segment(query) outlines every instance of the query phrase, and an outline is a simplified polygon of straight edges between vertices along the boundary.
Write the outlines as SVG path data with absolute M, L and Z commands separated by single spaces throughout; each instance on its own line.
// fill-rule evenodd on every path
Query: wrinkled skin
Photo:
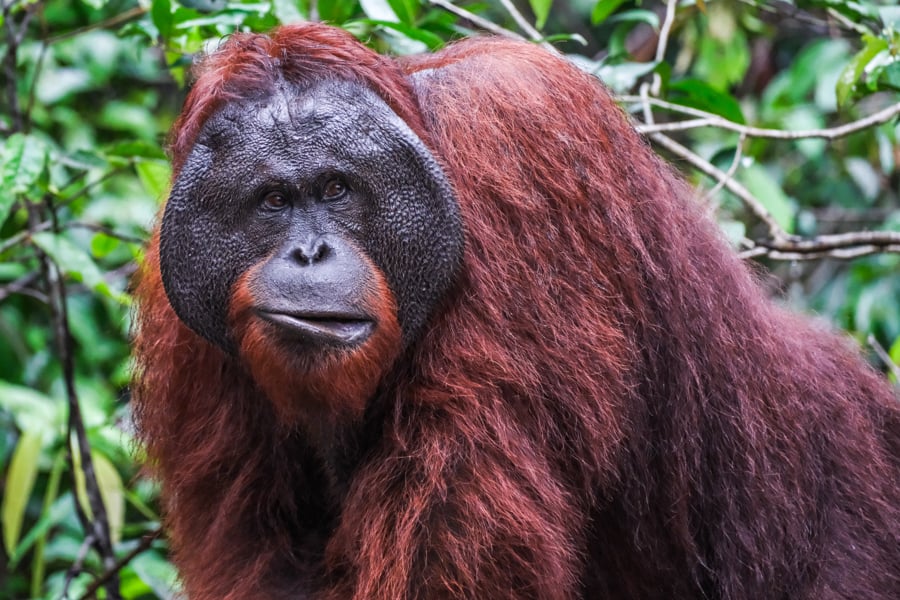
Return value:
M 363 307 L 364 289 L 373 279 L 367 256 L 384 275 L 397 300 L 398 317 L 405 342 L 414 339 L 434 305 L 450 285 L 462 253 L 462 231 L 457 205 L 446 177 L 421 141 L 377 96 L 353 83 L 325 81 L 302 91 L 285 82 L 276 93 L 254 100 L 228 104 L 208 120 L 174 184 L 161 227 L 161 265 L 164 287 L 175 312 L 194 331 L 232 354 L 236 345 L 227 323 L 229 300 L 238 278 L 256 264 L 250 283 L 258 315 L 305 343 L 309 351 L 335 346 L 352 346 L 365 340 L 378 320 Z

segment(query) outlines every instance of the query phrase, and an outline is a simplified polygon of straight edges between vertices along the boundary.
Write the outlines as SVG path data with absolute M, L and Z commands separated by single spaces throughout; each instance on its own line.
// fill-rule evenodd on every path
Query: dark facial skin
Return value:
M 350 347 L 364 342 L 378 323 L 365 307 L 364 292 L 374 282 L 372 267 L 380 269 L 397 302 L 398 318 L 406 345 L 416 337 L 437 302 L 450 286 L 461 259 L 464 238 L 458 210 L 449 182 L 426 147 L 396 114 L 373 93 L 350 82 L 326 81 L 304 90 L 283 82 L 271 95 L 227 105 L 208 120 L 174 184 L 163 216 L 160 245 L 162 277 L 167 296 L 178 316 L 194 331 L 229 352 L 237 350 L 228 325 L 229 300 L 235 284 L 248 270 L 256 315 L 274 324 L 301 348 Z

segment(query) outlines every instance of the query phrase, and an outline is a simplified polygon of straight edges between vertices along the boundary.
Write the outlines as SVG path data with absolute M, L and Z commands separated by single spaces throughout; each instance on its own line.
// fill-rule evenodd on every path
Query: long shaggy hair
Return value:
M 453 183 L 465 225 L 466 249 L 459 279 L 416 343 L 389 368 L 341 456 L 344 474 L 324 470 L 299 432 L 280 423 L 278 413 L 246 366 L 194 334 L 177 319 L 160 284 L 157 234 L 151 242 L 137 291 L 135 414 L 153 473 L 163 482 L 164 507 L 175 558 L 191 600 L 306 597 L 342 599 L 455 598 L 898 598 L 900 589 L 900 406 L 880 376 L 865 366 L 850 342 L 770 303 L 677 176 L 654 155 L 596 80 L 534 45 L 493 39 L 464 41 L 433 55 L 398 61 L 378 56 L 341 31 L 307 23 L 278 29 L 270 36 L 236 35 L 203 62 L 171 140 L 175 169 L 179 169 L 205 120 L 228 101 L 266 93 L 279 77 L 295 82 L 330 78 L 352 80 L 373 89 L 433 151 Z

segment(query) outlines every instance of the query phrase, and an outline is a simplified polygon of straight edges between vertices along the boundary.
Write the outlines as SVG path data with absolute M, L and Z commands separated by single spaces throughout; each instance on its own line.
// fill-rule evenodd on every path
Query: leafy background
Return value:
M 755 258 L 775 298 L 829 320 L 859 340 L 876 367 L 890 374 L 900 356 L 900 227 L 900 127 L 900 9 L 894 0 L 727 1 L 507 0 L 450 3 L 446 0 L 278 0 L 254 2 L 215 0 L 0 0 L 0 463 L 2 474 L 0 598 L 172 598 L 178 585 L 160 528 L 155 485 L 139 476 L 140 451 L 129 436 L 129 282 L 169 181 L 164 139 L 183 99 L 194 58 L 235 30 L 265 31 L 281 23 L 317 18 L 345 28 L 379 51 L 397 54 L 431 51 L 456 38 L 493 31 L 551 45 L 610 85 L 663 154 L 685 172 L 739 251 Z M 895 112 L 848 135 L 780 139 L 778 132 L 838 127 L 886 110 Z M 857 238 L 834 248 L 828 235 L 876 231 L 878 245 Z M 726 118 L 729 124 L 683 125 L 686 119 Z M 719 171 L 712 179 L 696 169 L 698 157 Z M 749 135 L 740 124 L 773 130 L 773 135 Z M 819 244 L 816 251 L 802 250 L 797 240 Z M 739 187 L 759 203 L 753 210 Z

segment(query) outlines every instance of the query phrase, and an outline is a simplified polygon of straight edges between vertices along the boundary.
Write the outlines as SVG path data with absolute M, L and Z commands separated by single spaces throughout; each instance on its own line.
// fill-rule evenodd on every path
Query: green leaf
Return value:
M 857 84 L 865 70 L 866 66 L 880 53 L 889 47 L 886 40 L 872 36 L 864 36 L 867 45 L 856 54 L 840 75 L 836 88 L 839 107 L 845 105 L 852 96 Z
M 564 42 L 570 41 L 586 47 L 588 44 L 587 40 L 580 34 L 576 33 L 561 33 L 559 34 L 553 34 L 544 37 L 544 41 L 549 43 Z
M 138 160 L 135 164 L 135 168 L 144 187 L 151 196 L 156 199 L 161 199 L 166 195 L 171 177 L 171 169 L 167 162 L 155 160 Z
M 21 436 L 12 457 L 6 479 L 5 489 L 1 508 L 4 544 L 7 555 L 13 555 L 20 535 L 24 519 L 26 507 L 35 483 L 38 471 L 38 460 L 40 455 L 42 435 L 39 431 L 24 431 Z
M 151 18 L 153 23 L 159 32 L 160 37 L 165 39 L 169 37 L 172 31 L 173 19 L 171 0 L 153 0 L 151 7 Z
M 227 5 L 226 0 L 178 0 L 179 4 L 188 8 L 195 9 L 201 12 L 207 12 L 207 13 L 225 9 Z
M 655 62 L 644 63 L 626 62 L 621 64 L 611 65 L 603 65 L 595 68 L 592 72 L 598 76 L 605 84 L 618 93 L 623 93 L 634 86 L 639 78 L 654 71 L 659 64 Z M 584 63 L 580 61 L 576 63 L 583 68 Z
M 698 54 L 693 71 L 695 76 L 716 89 L 725 92 L 744 79 L 750 63 L 750 47 L 744 31 L 740 29 L 732 17 L 717 20 L 726 24 L 721 27 L 726 33 L 720 31 L 718 35 L 713 33 L 713 16 L 723 14 L 723 9 L 717 9 L 711 14 L 709 35 L 703 35 L 700 39 Z
M 805 0 L 809 5 L 828 9 L 832 9 L 841 14 L 856 22 L 860 22 L 865 19 L 872 19 L 877 18 L 877 11 L 874 6 L 870 6 L 868 2 L 858 2 L 851 0 Z
M 900 61 L 896 61 L 884 67 L 878 79 L 878 85 L 879 89 L 890 89 L 900 91 Z
M 115 467 L 107 457 L 97 452 L 91 452 L 94 469 L 104 506 L 106 510 L 110 533 L 113 543 L 118 543 L 121 538 L 122 529 L 124 522 L 125 506 L 124 487 L 121 477 Z
M 37 522 L 23 538 L 15 550 L 10 556 L 10 568 L 14 569 L 17 564 L 42 536 L 46 535 L 49 530 L 67 517 L 74 514 L 75 509 L 71 493 L 65 493 L 54 501 L 49 510 L 45 511 Z
M 302 21 L 306 18 L 300 9 L 297 0 L 272 0 L 272 12 L 282 24 L 288 24 Z
M 163 558 L 159 553 L 151 549 L 135 557 L 130 564 L 142 581 L 148 585 L 159 598 L 168 600 L 176 598 L 179 590 L 177 585 L 178 579 L 177 572 L 171 563 Z
M 536 19 L 535 26 L 538 30 L 542 29 L 546 23 L 553 0 L 529 0 L 530 5 Z
M 729 94 L 719 91 L 703 81 L 696 79 L 685 79 L 669 83 L 669 100 L 685 106 L 691 107 L 718 115 L 736 123 L 743 124 L 745 120 L 740 106 L 736 99 Z
M 900 367 L 900 337 L 898 337 L 893 343 L 890 348 L 889 353 L 891 359 L 894 364 Z M 895 377 L 891 374 L 892 381 L 897 382 Z
M 440 37 L 424 29 L 408 26 L 401 23 L 378 21 L 367 19 L 362 21 L 378 28 L 385 28 L 401 34 L 406 37 L 417 42 L 424 43 L 428 49 L 433 50 L 442 46 L 444 42 Z
M 63 424 L 63 404 L 56 402 L 51 398 L 31 388 L 15 385 L 5 381 L 0 381 L 0 408 L 14 415 L 18 427 L 24 431 L 56 431 Z
M 91 253 L 94 257 L 101 258 L 107 256 L 119 246 L 120 242 L 117 238 L 106 234 L 102 232 L 98 232 L 91 238 Z
M 163 160 L 167 159 L 165 153 L 159 145 L 154 143 L 138 140 L 115 143 L 105 148 L 105 153 L 109 156 L 114 156 L 126 158 L 146 158 Z
M 390 4 L 387 0 L 360 0 L 360 5 L 366 15 L 373 20 L 394 23 L 400 22 L 400 19 Z
M 415 0 L 388 0 L 390 7 L 399 18 L 402 23 L 411 26 L 415 24 L 419 8 L 419 3 Z
M 620 6 L 626 1 L 624 0 L 598 0 L 593 9 L 591 15 L 591 20 L 592 24 L 596 25 L 604 21 Z
M 62 272 L 76 280 L 83 282 L 86 286 L 103 295 L 124 304 L 128 304 L 128 298 L 123 294 L 112 291 L 103 276 L 99 268 L 89 254 L 64 237 L 51 232 L 40 232 L 32 236 L 31 240 L 50 257 Z
M 23 263 L 0 263 L 0 281 L 11 281 L 25 275 L 29 270 Z
M 5 221 L 18 195 L 27 192 L 38 179 L 43 171 L 46 163 L 47 153 L 47 147 L 43 141 L 33 136 L 17 133 L 8 138 L 2 148 L 2 166 L 0 166 L 0 224 Z
M 738 178 L 747 188 L 764 206 L 776 221 L 786 232 L 790 233 L 794 231 L 794 206 L 779 184 L 766 169 L 758 165 L 754 164 L 740 170 Z
M 655 30 L 659 30 L 660 26 L 659 17 L 652 11 L 641 9 L 634 9 L 621 12 L 613 16 L 609 21 L 610 24 L 615 23 L 631 23 L 635 24 L 642 23 L 647 24 Z

